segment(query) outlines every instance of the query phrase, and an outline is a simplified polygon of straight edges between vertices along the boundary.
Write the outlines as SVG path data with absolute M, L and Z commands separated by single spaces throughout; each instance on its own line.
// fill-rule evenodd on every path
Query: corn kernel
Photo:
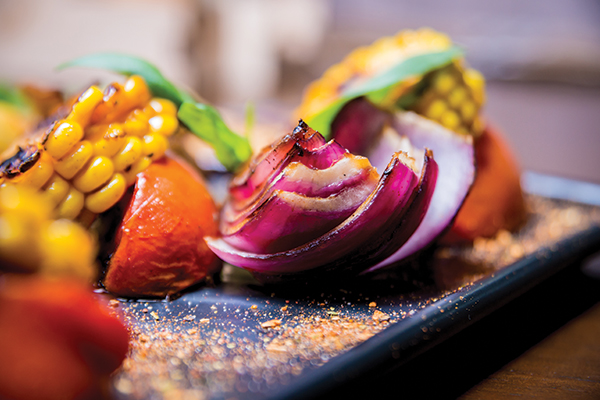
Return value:
M 455 130 L 460 124 L 460 119 L 457 114 L 453 111 L 447 110 L 449 111 L 444 112 L 441 117 L 440 119 L 440 123 L 447 128 L 451 130 Z
M 128 116 L 126 120 L 123 125 L 123 128 L 126 134 L 140 137 L 147 133 L 149 129 L 148 121 L 149 117 L 140 109 L 134 109 Z
M 77 102 L 73 105 L 71 113 L 65 118 L 70 121 L 76 122 L 83 126 L 87 125 L 95 108 L 102 100 L 103 95 L 101 90 L 97 86 L 92 86 L 79 96 Z
M 425 113 L 425 116 L 431 119 L 435 120 L 439 120 L 444 112 L 447 110 L 447 106 L 445 101 L 441 99 L 435 99 L 430 105 L 427 109 Z
M 448 102 L 452 108 L 458 108 L 461 104 L 461 103 L 465 101 L 467 97 L 467 92 L 465 88 L 461 86 L 458 86 L 451 91 L 448 97 Z
M 434 76 L 433 83 L 433 87 L 436 92 L 443 96 L 447 95 L 451 91 L 455 84 L 455 80 L 453 76 L 449 72 L 445 71 L 441 71 Z
M 130 136 L 125 139 L 126 143 L 123 149 L 113 157 L 112 162 L 113 160 L 115 171 L 123 171 L 132 164 L 136 161 L 142 156 L 143 146 L 141 139 L 134 136 Z
M 143 78 L 137 75 L 131 75 L 124 85 L 124 90 L 127 100 L 127 107 L 137 107 L 141 106 L 146 103 L 150 100 L 151 96 L 150 92 Z
M 83 208 L 84 204 L 84 195 L 75 188 L 71 186 L 67 195 L 57 208 L 57 215 L 61 218 L 75 219 L 80 213 Z
M 92 280 L 95 274 L 94 263 L 96 248 L 95 244 L 83 227 L 66 219 L 60 219 L 51 222 L 41 233 L 40 249 L 43 255 L 40 270 L 41 274 L 55 275 L 64 275 L 77 276 L 88 281 Z
M 148 157 L 152 159 L 158 159 L 162 157 L 165 153 L 169 146 L 168 139 L 159 133 L 151 133 L 144 136 L 143 150 L 143 154 Z
M 44 151 L 42 151 L 41 155 L 35 166 L 34 166 L 19 177 L 19 183 L 36 189 L 41 189 L 44 184 L 49 180 L 52 175 L 54 171 L 53 164 L 52 160 L 49 154 Z
M 165 114 L 173 116 L 177 116 L 177 109 L 174 103 L 166 99 L 158 98 L 154 98 L 149 102 L 148 106 L 152 108 L 156 114 Z
M 467 86 L 471 89 L 473 97 L 477 103 L 480 107 L 485 101 L 485 80 L 482 74 L 478 71 L 474 69 L 468 69 L 464 71 L 463 78 Z
M 114 171 L 114 167 L 112 162 L 109 158 L 102 156 L 98 156 L 89 161 L 82 171 L 75 176 L 72 182 L 75 187 L 80 191 L 84 193 L 90 192 L 98 188 L 108 181 L 111 178 Z
M 70 189 L 70 184 L 57 174 L 54 174 L 46 184 L 43 189 L 47 198 L 48 198 L 51 204 L 56 205 L 63 201 L 67 195 Z
M 97 191 L 87 195 L 85 199 L 85 207 L 92 212 L 97 213 L 101 213 L 107 210 L 118 202 L 124 194 L 127 187 L 126 180 L 122 174 L 117 173 L 113 177 L 109 182 L 109 183 Z
M 157 132 L 165 136 L 169 136 L 173 134 L 177 130 L 178 126 L 178 121 L 176 117 L 166 114 L 161 114 L 156 116 L 149 119 L 150 129 L 151 132 Z
M 474 103 L 469 101 L 464 103 L 460 106 L 460 114 L 465 123 L 469 124 L 472 122 L 476 115 L 476 107 Z
M 94 147 L 88 140 L 83 140 L 76 145 L 54 165 L 56 172 L 66 179 L 70 179 L 77 174 L 92 156 L 94 153 Z
M 57 123 L 48 136 L 44 144 L 46 151 L 56 160 L 60 159 L 66 154 L 67 154 L 72 147 L 83 138 L 84 132 L 80 125 L 74 121 L 66 121 Z
M 143 171 L 152 163 L 152 159 L 144 156 L 137 161 L 133 164 L 131 166 L 128 170 L 122 173 L 126 181 L 127 186 L 131 186 L 135 183 L 137 178 L 137 174 Z

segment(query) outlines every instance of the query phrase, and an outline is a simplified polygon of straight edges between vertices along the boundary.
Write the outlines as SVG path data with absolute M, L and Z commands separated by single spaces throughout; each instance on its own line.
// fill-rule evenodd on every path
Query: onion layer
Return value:
M 206 237 L 207 244 L 222 259 L 234 265 L 248 269 L 268 280 L 302 272 L 335 272 L 347 270 L 357 273 L 369 268 L 393 254 L 406 243 L 421 223 L 429 206 L 438 178 L 438 167 L 431 151 L 424 151 L 420 178 L 414 160 L 402 152 L 395 152 L 380 178 L 366 159 L 348 153 L 335 141 L 327 142 L 317 133 L 301 122 L 294 132 L 275 145 L 264 151 L 232 183 L 230 200 L 224 206 L 219 237 Z

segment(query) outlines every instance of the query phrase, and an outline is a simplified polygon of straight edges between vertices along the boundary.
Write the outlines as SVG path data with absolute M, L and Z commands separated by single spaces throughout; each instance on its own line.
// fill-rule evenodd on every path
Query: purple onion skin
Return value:
M 224 261 L 251 271 L 256 277 L 265 282 L 272 282 L 306 277 L 310 280 L 325 276 L 355 276 L 394 250 L 385 250 L 388 245 L 401 246 L 417 228 L 431 198 L 437 179 L 437 165 L 427 152 L 425 158 L 421 179 L 407 166 L 401 160 L 399 154 L 395 155 L 382 175 L 377 187 L 359 208 L 342 223 L 322 236 L 294 249 L 277 253 L 261 254 L 241 251 L 220 238 L 206 237 L 207 244 Z M 372 251 L 368 254 L 363 254 L 366 248 Z M 412 215 L 406 215 L 410 208 Z M 341 274 L 342 271 L 351 272 Z
M 380 133 L 385 124 L 391 122 L 392 118 L 391 114 L 377 108 L 364 97 L 360 97 L 351 101 L 342 108 L 334 120 L 331 126 L 332 137 L 349 151 L 354 154 L 360 154 L 364 155 L 369 147 Z

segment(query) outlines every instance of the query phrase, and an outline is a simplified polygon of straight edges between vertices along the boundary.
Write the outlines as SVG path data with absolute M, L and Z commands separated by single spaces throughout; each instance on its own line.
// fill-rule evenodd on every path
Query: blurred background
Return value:
M 428 26 L 447 33 L 466 50 L 468 63 L 482 72 L 488 80 L 485 114 L 502 129 L 520 164 L 524 169 L 600 183 L 600 3 L 596 0 L 507 0 L 500 2 L 424 0 L 419 2 L 390 0 L 9 0 L 0 0 L 0 82 L 19 84 L 29 83 L 58 88 L 74 93 L 94 81 L 105 81 L 112 77 L 104 72 L 78 69 L 56 72 L 55 66 L 79 56 L 104 51 L 115 51 L 141 56 L 155 64 L 172 80 L 197 91 L 206 99 L 219 106 L 242 110 L 246 102 L 253 102 L 259 115 L 288 122 L 292 110 L 299 104 L 303 88 L 355 47 L 369 44 L 379 37 L 392 35 L 402 29 Z

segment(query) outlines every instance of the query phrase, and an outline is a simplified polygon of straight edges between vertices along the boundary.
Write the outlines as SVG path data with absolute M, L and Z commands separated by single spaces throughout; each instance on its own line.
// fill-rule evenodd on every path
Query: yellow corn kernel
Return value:
M 456 113 L 453 111 L 449 110 L 445 112 L 444 112 L 441 117 L 440 119 L 440 123 L 447 128 L 451 130 L 455 130 L 460 124 L 460 119 Z
M 434 79 L 432 84 L 435 91 L 439 94 L 443 96 L 447 95 L 452 89 L 455 85 L 455 80 L 451 73 L 447 71 L 441 71 L 435 75 Z
M 56 172 L 66 179 L 70 179 L 77 174 L 92 156 L 94 153 L 94 147 L 88 140 L 83 140 L 76 145 L 54 165 Z
M 141 106 L 145 104 L 150 100 L 151 96 L 149 89 L 144 79 L 137 75 L 132 75 L 126 82 L 123 86 L 127 101 L 127 107 L 137 107 Z
M 151 133 L 144 136 L 143 150 L 143 154 L 149 158 L 155 160 L 161 158 L 165 153 L 169 146 L 169 143 L 167 138 L 159 133 Z
M 94 213 L 101 213 L 107 210 L 118 202 L 125 192 L 127 185 L 125 178 L 122 174 L 116 173 L 108 183 L 108 184 L 97 191 L 87 195 L 85 199 L 85 208 Z
M 482 74 L 478 71 L 474 69 L 468 69 L 464 71 L 463 78 L 467 86 L 471 89 L 473 97 L 477 104 L 481 106 L 485 101 L 485 80 Z
M 57 207 L 57 214 L 59 218 L 75 219 L 80 213 L 83 208 L 84 204 L 84 195 L 75 188 L 71 186 L 67 196 L 63 200 Z
M 177 118 L 171 115 L 165 114 L 160 114 L 156 116 L 149 119 L 150 131 L 153 132 L 157 132 L 165 136 L 169 136 L 173 134 L 177 130 L 178 126 L 178 122 Z
M 48 136 L 44 144 L 46 151 L 56 160 L 60 159 L 66 154 L 67 154 L 72 147 L 83 138 L 84 132 L 78 122 L 65 120 L 57 123 Z
M 425 116 L 431 119 L 435 120 L 439 120 L 443 114 L 447 109 L 447 106 L 445 101 L 441 99 L 437 99 L 432 102 L 431 103 L 425 112 Z
M 73 106 L 71 112 L 66 119 L 70 121 L 76 122 L 83 126 L 87 125 L 96 106 L 102 101 L 103 95 L 102 91 L 97 86 L 92 86 L 85 91 L 79 97 L 77 101 Z
M 142 156 L 143 147 L 142 140 L 139 138 L 134 136 L 130 136 L 125 139 L 126 143 L 122 150 L 115 155 L 112 159 L 114 165 L 115 171 L 123 171 L 132 164 L 136 161 Z
M 464 103 L 460 106 L 460 114 L 465 123 L 469 124 L 473 121 L 475 117 L 477 112 L 475 104 L 469 101 Z
M 34 166 L 19 177 L 19 183 L 36 189 L 41 189 L 46 182 L 50 179 L 54 171 L 53 164 L 51 157 L 47 152 L 41 151 L 40 158 Z
M 62 178 L 57 174 L 53 174 L 53 175 L 43 188 L 46 196 L 49 200 L 51 204 L 56 205 L 60 204 L 67 195 L 70 189 L 70 184 Z
M 0 216 L 0 259 L 30 271 L 34 271 L 42 258 L 36 250 L 34 243 L 32 243 L 32 232 L 36 232 L 38 228 L 37 224 L 33 224 L 25 219 L 21 215 L 14 213 L 5 213 Z
M 161 98 L 154 98 L 149 102 L 148 106 L 154 111 L 155 115 L 160 114 L 165 114 L 173 116 L 177 116 L 177 108 L 174 103 L 169 100 Z
M 93 144 L 94 148 L 94 154 L 100 156 L 113 157 L 125 144 L 125 137 L 126 135 L 121 124 L 114 123 L 109 125 L 98 125 L 91 127 L 87 130 L 86 135 Z
M 140 137 L 147 133 L 149 129 L 148 121 L 149 117 L 140 109 L 134 109 L 128 116 L 123 125 L 123 128 L 126 134 Z
M 131 166 L 128 170 L 122 173 L 126 181 L 126 184 L 128 187 L 134 184 L 136 181 L 137 174 L 143 171 L 152 163 L 152 159 L 144 156 L 137 161 L 133 164 Z
M 49 204 L 41 199 L 39 192 L 35 189 L 21 185 L 17 185 L 10 183 L 0 187 L 0 213 L 10 213 L 18 216 L 23 220 L 31 221 L 37 224 L 48 219 L 51 213 L 51 209 Z
M 41 231 L 40 244 L 40 249 L 43 255 L 40 267 L 40 273 L 53 276 L 61 275 L 77 276 L 90 282 L 95 276 L 94 260 L 96 251 L 96 245 L 92 239 L 83 227 L 71 221 L 64 219 L 60 219 L 51 222 Z
M 104 156 L 98 156 L 93 158 L 88 163 L 73 179 L 72 183 L 78 190 L 84 193 L 90 192 L 98 188 L 108 181 L 111 178 L 114 171 L 114 167 L 112 161 L 108 158 Z
M 466 89 L 462 86 L 457 86 L 457 87 L 453 89 L 450 93 L 448 97 L 448 102 L 452 108 L 458 108 L 461 104 L 463 102 L 467 99 L 467 93 Z
M 76 221 L 82 226 L 86 228 L 89 228 L 96 219 L 97 218 L 97 214 L 90 211 L 85 208 L 83 208 L 80 213 L 76 218 Z

